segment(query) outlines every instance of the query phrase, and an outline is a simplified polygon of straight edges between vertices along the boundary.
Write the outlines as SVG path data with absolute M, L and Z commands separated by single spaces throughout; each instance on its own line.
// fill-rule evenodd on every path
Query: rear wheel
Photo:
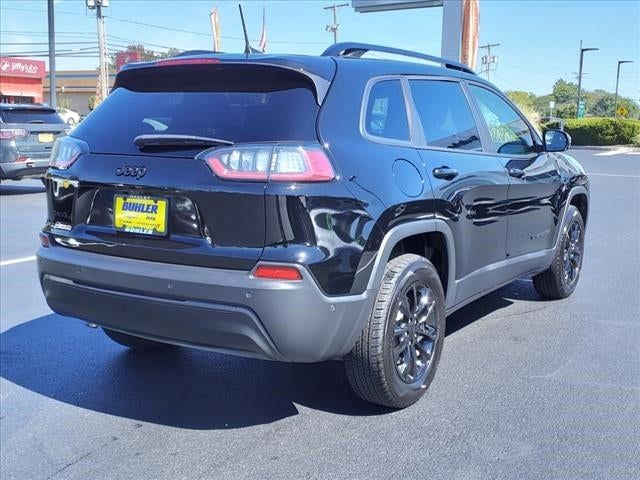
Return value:
M 150 350 L 170 347 L 170 345 L 127 334 L 117 331 L 105 328 L 101 328 L 110 339 L 119 344 L 134 350 Z
M 533 283 L 536 290 L 542 297 L 549 299 L 560 299 L 565 298 L 572 294 L 577 285 L 581 270 L 584 251 L 584 224 L 581 214 L 575 206 L 571 205 L 567 211 L 568 221 L 565 228 L 561 234 L 562 236 L 551 265 L 547 270 L 533 277 Z
M 424 394 L 434 377 L 441 354 L 445 331 L 444 292 L 436 269 L 428 260 L 417 255 L 407 254 L 393 259 L 387 264 L 382 286 L 378 293 L 372 313 L 358 341 L 344 361 L 348 379 L 355 393 L 366 401 L 394 408 L 402 408 L 412 405 Z

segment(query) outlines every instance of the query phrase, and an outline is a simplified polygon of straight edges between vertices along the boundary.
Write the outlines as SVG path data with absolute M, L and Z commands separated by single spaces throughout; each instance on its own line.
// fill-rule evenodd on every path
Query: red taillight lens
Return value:
M 296 267 L 279 265 L 260 265 L 254 272 L 253 276 L 257 278 L 280 280 L 297 281 L 302 280 L 302 276 L 300 272 Z
M 87 153 L 89 149 L 87 144 L 81 140 L 71 137 L 60 137 L 54 144 L 50 157 L 49 164 L 51 168 L 63 170 L 68 169 L 78 158 L 82 153 Z
M 11 140 L 17 138 L 23 138 L 28 136 L 29 132 L 24 129 L 0 129 L 0 140 Z
M 230 180 L 303 182 L 316 182 L 329 181 L 335 178 L 335 173 L 325 151 L 320 146 L 285 146 L 254 145 L 212 149 L 200 155 L 219 178 Z

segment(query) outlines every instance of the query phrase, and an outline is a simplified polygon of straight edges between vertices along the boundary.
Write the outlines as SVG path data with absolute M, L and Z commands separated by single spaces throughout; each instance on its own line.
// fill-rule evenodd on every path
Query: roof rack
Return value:
M 477 75 L 472 69 L 461 63 L 434 56 L 408 50 L 369 44 L 350 42 L 344 42 L 335 44 L 327 48 L 322 54 L 322 56 L 334 56 L 359 58 L 368 52 L 376 52 L 387 53 L 426 60 L 441 64 L 446 68 L 456 70 L 475 75 Z

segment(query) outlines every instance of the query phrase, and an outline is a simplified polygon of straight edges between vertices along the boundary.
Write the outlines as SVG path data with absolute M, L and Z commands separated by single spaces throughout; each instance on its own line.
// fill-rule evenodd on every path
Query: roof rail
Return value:
M 461 63 L 438 57 L 408 50 L 369 44 L 353 42 L 344 42 L 335 44 L 327 48 L 322 54 L 322 56 L 335 56 L 359 58 L 368 52 L 376 52 L 387 53 L 426 60 L 441 64 L 446 68 L 456 70 L 475 75 L 476 73 L 469 67 Z

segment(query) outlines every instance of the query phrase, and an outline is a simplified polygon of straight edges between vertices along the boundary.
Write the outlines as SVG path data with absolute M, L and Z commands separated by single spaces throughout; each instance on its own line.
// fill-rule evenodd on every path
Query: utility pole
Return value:
M 349 3 L 338 4 L 334 4 L 330 6 L 324 7 L 324 10 L 333 10 L 333 24 L 326 26 L 326 31 L 333 32 L 334 44 L 337 43 L 337 34 L 339 26 L 337 19 L 337 9 L 344 7 L 349 6 Z
M 480 49 L 487 49 L 487 55 L 481 56 L 481 62 L 484 68 L 485 68 L 484 73 L 486 73 L 486 77 L 489 82 L 490 78 L 490 73 L 492 64 L 497 66 L 498 61 L 498 57 L 494 55 L 493 57 L 491 54 L 491 48 L 500 46 L 500 44 L 488 44 L 477 47 Z M 483 73 L 482 71 L 479 73 Z
M 49 85 L 50 95 L 49 102 L 51 107 L 55 109 L 57 105 L 56 68 L 55 63 L 55 36 L 54 13 L 54 0 L 48 0 L 47 4 L 48 8 L 48 34 L 49 56 Z
M 108 56 L 103 12 L 102 9 L 109 6 L 109 0 L 86 0 L 86 6 L 91 10 L 96 10 L 98 36 L 100 65 L 100 93 L 101 101 L 107 98 L 109 87 Z
M 600 48 L 582 48 L 582 39 L 580 42 L 579 72 L 578 70 L 578 86 L 577 103 L 576 118 L 580 118 L 585 115 L 583 110 L 581 114 L 580 102 L 581 96 L 581 84 L 582 78 L 583 60 L 584 52 L 589 51 L 596 51 Z
M 617 68 L 616 87 L 615 91 L 614 112 L 614 118 L 617 118 L 617 113 L 618 93 L 619 82 L 620 72 L 620 68 L 621 64 L 628 63 L 633 63 L 633 61 L 625 60 L 619 60 L 617 63 Z

